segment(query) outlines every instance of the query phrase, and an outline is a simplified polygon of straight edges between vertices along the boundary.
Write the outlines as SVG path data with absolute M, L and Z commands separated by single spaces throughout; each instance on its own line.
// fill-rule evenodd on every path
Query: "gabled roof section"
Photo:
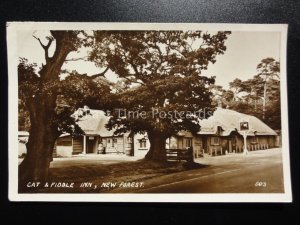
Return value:
M 218 127 L 221 128 L 220 136 L 228 136 L 231 132 L 235 131 L 241 134 L 243 133 L 239 129 L 241 119 L 246 119 L 249 123 L 249 130 L 248 135 L 277 135 L 276 132 L 263 122 L 256 117 L 241 113 L 232 110 L 220 108 L 217 108 L 213 115 L 207 119 L 200 120 L 201 130 L 197 133 L 205 135 L 213 134 L 217 134 L 218 130 Z

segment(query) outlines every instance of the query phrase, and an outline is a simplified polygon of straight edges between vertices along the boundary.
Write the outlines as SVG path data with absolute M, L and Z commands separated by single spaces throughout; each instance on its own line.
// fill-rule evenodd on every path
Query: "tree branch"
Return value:
M 44 45 L 40 39 L 41 38 L 39 38 L 34 35 L 31 35 L 36 39 L 37 39 L 44 50 L 45 52 L 45 57 L 46 63 L 48 63 L 50 59 L 48 51 L 50 46 L 51 46 L 51 44 L 54 39 L 53 37 L 47 37 L 48 42 L 47 45 Z
M 72 61 L 80 61 L 78 60 L 89 61 L 87 60 L 88 56 L 84 56 L 86 57 L 72 58 L 64 60 L 67 62 Z
M 107 67 L 103 72 L 90 76 L 89 77 L 89 78 L 94 79 L 101 76 L 104 77 L 105 73 L 109 70 L 109 67 Z
M 144 86 L 146 85 L 142 82 L 137 81 L 136 79 L 134 80 L 131 79 L 127 77 L 121 77 L 127 80 L 132 83 L 135 83 L 140 84 Z
M 45 48 L 45 46 L 41 41 L 39 37 L 38 39 L 35 35 L 31 35 L 36 39 L 37 39 L 42 47 Z

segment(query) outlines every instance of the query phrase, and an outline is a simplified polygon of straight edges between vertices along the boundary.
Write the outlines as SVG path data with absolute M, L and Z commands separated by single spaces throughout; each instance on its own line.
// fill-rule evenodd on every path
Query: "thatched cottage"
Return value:
M 54 154 L 58 156 L 69 157 L 73 155 L 80 154 L 124 154 L 132 156 L 134 155 L 137 156 L 141 155 L 142 157 L 149 149 L 149 142 L 145 135 L 140 134 L 132 135 L 130 132 L 118 135 L 114 135 L 114 130 L 109 131 L 105 126 L 109 119 L 102 110 L 95 110 L 85 107 L 77 110 L 73 115 L 76 119 L 78 124 L 83 131 L 84 135 L 73 137 L 69 134 L 65 134 L 61 136 L 57 140 L 55 149 Z
M 243 135 L 246 131 L 246 142 L 248 151 L 262 150 L 275 147 L 278 147 L 279 143 L 277 133 L 256 117 L 237 112 L 229 109 L 217 108 L 213 115 L 207 119 L 204 119 L 199 121 L 201 128 L 199 132 L 195 135 L 193 135 L 189 132 L 181 132 L 175 137 L 169 139 L 170 145 L 169 143 L 170 148 L 184 148 L 192 146 L 193 148 L 195 157 L 211 155 L 219 155 L 233 153 L 243 152 L 244 142 Z M 241 130 L 241 121 L 247 121 L 249 128 L 245 131 Z
M 201 142 L 204 156 L 206 154 L 213 155 L 229 153 L 236 152 L 242 152 L 244 143 L 243 134 L 246 132 L 246 139 L 247 147 L 248 151 L 260 150 L 275 147 L 277 144 L 277 133 L 264 123 L 256 117 L 237 112 L 229 109 L 217 108 L 213 115 L 207 119 L 200 121 L 201 130 L 199 131 L 197 136 L 201 137 Z M 241 127 L 241 121 L 247 121 L 249 127 L 245 132 Z

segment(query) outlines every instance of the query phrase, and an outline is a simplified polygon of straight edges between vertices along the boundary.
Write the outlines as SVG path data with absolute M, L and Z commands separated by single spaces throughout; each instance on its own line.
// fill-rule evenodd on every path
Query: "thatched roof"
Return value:
M 77 123 L 87 136 L 88 135 L 99 135 L 103 137 L 113 136 L 114 130 L 109 131 L 105 126 L 109 120 L 109 117 L 105 115 L 105 114 L 102 110 L 84 109 L 80 108 L 72 115 L 74 116 L 78 119 Z M 84 114 L 83 116 L 83 112 L 85 112 Z
M 228 136 L 231 132 L 235 131 L 241 134 L 240 128 L 240 124 L 241 120 L 245 120 L 249 122 L 249 130 L 248 135 L 277 135 L 275 131 L 273 130 L 267 125 L 256 117 L 241 113 L 232 110 L 220 108 L 217 108 L 213 115 L 207 119 L 201 120 L 200 123 L 201 129 L 198 134 L 206 135 L 213 134 L 217 134 L 219 128 L 221 129 L 220 136 Z
M 239 130 L 240 122 L 242 119 L 249 122 L 249 130 L 248 135 L 277 135 L 275 131 L 273 130 L 267 125 L 256 117 L 234 111 L 229 109 L 217 108 L 213 115 L 207 119 L 201 120 L 199 121 L 201 128 L 198 134 L 203 135 L 210 135 L 217 134 L 219 130 L 221 136 L 227 136 L 234 132 L 243 133 Z M 102 137 L 109 137 L 114 136 L 114 130 L 108 130 L 105 126 L 109 120 L 109 116 L 106 116 L 104 112 L 100 110 L 86 109 L 79 109 L 72 115 L 78 118 L 77 123 L 85 133 L 87 135 L 99 135 Z M 180 136 L 186 136 L 189 132 L 182 131 L 177 134 Z M 81 114 L 85 111 L 84 115 Z

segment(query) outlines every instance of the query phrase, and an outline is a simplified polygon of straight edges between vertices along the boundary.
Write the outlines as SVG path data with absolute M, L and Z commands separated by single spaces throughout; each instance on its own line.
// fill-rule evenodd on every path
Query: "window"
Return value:
M 112 138 L 112 147 L 114 147 L 117 142 L 117 138 Z
M 185 143 L 185 144 L 187 148 L 192 147 L 192 138 L 186 138 Z
M 132 143 L 132 137 L 127 137 L 127 143 Z
M 211 137 L 211 145 L 220 145 L 220 138 L 218 137 Z
M 140 139 L 139 142 L 140 148 L 145 149 L 146 147 L 146 139 Z

